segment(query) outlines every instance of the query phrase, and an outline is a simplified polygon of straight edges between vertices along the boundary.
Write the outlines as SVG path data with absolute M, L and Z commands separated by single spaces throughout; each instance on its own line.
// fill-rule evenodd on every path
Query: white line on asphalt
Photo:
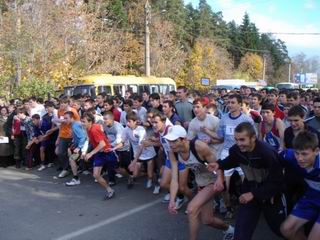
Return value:
M 56 240 L 69 240 L 89 232 L 101 227 L 105 226 L 114 222 L 132 215 L 138 212 L 142 211 L 155 205 L 161 202 L 162 199 L 158 199 L 154 201 L 140 206 L 132 209 L 126 212 L 124 212 L 115 216 L 92 225 L 88 226 L 76 231 L 70 233 L 55 239 Z

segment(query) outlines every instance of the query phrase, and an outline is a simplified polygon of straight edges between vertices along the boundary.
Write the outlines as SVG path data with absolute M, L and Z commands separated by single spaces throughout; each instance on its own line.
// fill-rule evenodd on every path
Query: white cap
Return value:
M 179 125 L 175 125 L 171 127 L 169 131 L 164 137 L 165 138 L 170 141 L 174 141 L 178 139 L 179 138 L 185 138 L 187 137 L 187 133 L 185 129 L 181 126 Z

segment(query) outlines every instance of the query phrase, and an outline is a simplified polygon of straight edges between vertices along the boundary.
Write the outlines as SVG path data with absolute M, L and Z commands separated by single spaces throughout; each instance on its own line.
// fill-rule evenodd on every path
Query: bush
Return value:
M 13 97 L 26 98 L 33 96 L 44 98 L 48 97 L 48 93 L 52 94 L 53 96 L 55 92 L 55 88 L 54 84 L 47 81 L 33 78 L 34 79 L 23 80 L 21 81 L 20 86 L 16 87 L 13 92 Z

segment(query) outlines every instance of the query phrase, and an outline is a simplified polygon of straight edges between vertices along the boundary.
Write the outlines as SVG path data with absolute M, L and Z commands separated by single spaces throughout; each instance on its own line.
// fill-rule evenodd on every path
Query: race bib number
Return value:
M 226 125 L 226 135 L 234 135 L 235 126 L 230 125 Z
M 23 131 L 27 130 L 26 129 L 24 126 L 20 126 L 20 130 Z

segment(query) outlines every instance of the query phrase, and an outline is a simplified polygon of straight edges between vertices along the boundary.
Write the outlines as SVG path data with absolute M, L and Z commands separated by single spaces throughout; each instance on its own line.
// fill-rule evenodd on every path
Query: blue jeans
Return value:
M 68 149 L 72 141 L 72 139 L 65 138 L 61 138 L 59 139 L 58 150 L 58 157 L 60 165 L 63 169 L 63 170 L 67 170 L 67 169 L 69 166 Z

